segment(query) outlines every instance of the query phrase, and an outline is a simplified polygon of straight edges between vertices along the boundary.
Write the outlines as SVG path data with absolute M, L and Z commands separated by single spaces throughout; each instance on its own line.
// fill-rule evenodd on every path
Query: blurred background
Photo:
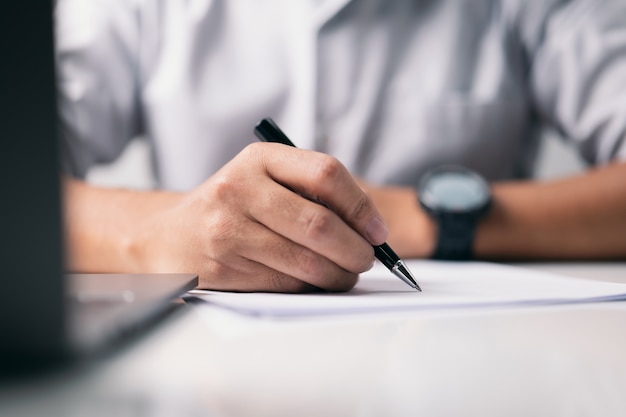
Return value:
M 130 143 L 121 157 L 113 164 L 95 166 L 88 174 L 87 179 L 91 182 L 98 185 L 116 187 L 122 187 L 138 189 L 148 189 L 154 187 L 154 179 L 150 166 L 149 150 L 146 141 L 139 138 Z M 553 179 L 574 174 L 585 169 L 585 163 L 580 157 L 570 142 L 564 141 L 555 131 L 546 131 L 543 136 L 534 177 L 543 180 Z

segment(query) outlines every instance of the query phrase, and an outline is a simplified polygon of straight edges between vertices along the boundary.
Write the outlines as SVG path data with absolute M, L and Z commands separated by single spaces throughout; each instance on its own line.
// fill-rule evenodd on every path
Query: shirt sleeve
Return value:
M 622 0 L 572 0 L 566 1 L 525 2 L 527 6 L 522 19 L 522 35 L 529 50 L 531 95 L 541 116 L 567 138 L 575 143 L 584 159 L 591 164 L 604 164 L 614 160 L 626 160 L 626 2 Z
M 62 157 L 62 166 L 66 173 L 78 177 L 84 177 L 87 171 L 93 164 L 113 161 L 118 157 L 131 139 L 141 133 L 142 125 L 140 116 L 138 71 L 138 24 L 130 1 L 110 0 L 58 0 L 55 11 L 56 37 L 56 53 Z

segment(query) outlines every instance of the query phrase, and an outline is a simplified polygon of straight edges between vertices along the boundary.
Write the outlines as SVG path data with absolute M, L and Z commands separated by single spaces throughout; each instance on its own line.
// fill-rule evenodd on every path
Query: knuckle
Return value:
M 219 201 L 226 201 L 230 199 L 234 192 L 236 188 L 234 179 L 227 175 L 222 174 L 218 174 L 213 177 L 211 187 L 211 194 L 210 198 Z
M 332 225 L 331 216 L 329 211 L 321 207 L 307 211 L 303 216 L 302 222 L 304 225 L 304 236 L 309 239 L 317 240 L 329 233 Z
M 344 172 L 344 167 L 339 160 L 334 157 L 326 155 L 321 155 L 320 160 L 314 172 L 313 178 L 317 183 L 322 184 L 333 182 Z
M 261 157 L 263 153 L 264 148 L 263 143 L 259 142 L 252 142 L 244 147 L 244 148 L 240 153 L 241 156 L 248 158 L 257 159 Z
M 247 167 L 254 166 L 263 170 L 266 170 L 266 159 L 267 155 L 266 152 L 265 143 L 261 142 L 254 142 L 245 146 L 235 158 L 238 164 L 242 164 Z
M 357 219 L 361 219 L 367 217 L 370 207 L 370 200 L 366 194 L 361 194 L 352 204 L 351 208 L 348 214 L 349 218 L 357 220 Z
M 320 277 L 322 274 L 324 269 L 323 266 L 323 262 L 320 258 L 320 256 L 315 254 L 311 251 L 307 249 L 303 248 L 300 252 L 296 257 L 296 262 L 301 273 L 303 277 L 308 281 Z

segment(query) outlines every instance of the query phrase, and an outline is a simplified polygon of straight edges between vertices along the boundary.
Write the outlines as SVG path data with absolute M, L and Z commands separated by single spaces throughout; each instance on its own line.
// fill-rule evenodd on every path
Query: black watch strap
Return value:
M 439 227 L 437 244 L 433 258 L 444 260 L 470 260 L 473 256 L 473 244 L 475 231 L 478 217 L 474 215 L 465 215 L 446 213 L 439 213 L 437 216 L 438 229 Z

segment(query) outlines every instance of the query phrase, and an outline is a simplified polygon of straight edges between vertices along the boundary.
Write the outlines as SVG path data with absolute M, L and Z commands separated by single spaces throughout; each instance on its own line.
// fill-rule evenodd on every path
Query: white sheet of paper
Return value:
M 566 277 L 522 268 L 483 262 L 466 262 L 462 263 L 416 260 L 406 261 L 422 289 L 421 293 L 409 287 L 378 263 L 373 269 L 361 275 L 359 282 L 351 291 L 344 293 L 282 294 L 266 293 L 237 293 L 195 290 L 192 294 L 210 303 L 246 314 L 269 316 L 306 316 L 336 314 L 345 314 L 416 309 L 447 309 L 490 306 L 575 303 L 626 300 L 626 284 L 594 281 Z

